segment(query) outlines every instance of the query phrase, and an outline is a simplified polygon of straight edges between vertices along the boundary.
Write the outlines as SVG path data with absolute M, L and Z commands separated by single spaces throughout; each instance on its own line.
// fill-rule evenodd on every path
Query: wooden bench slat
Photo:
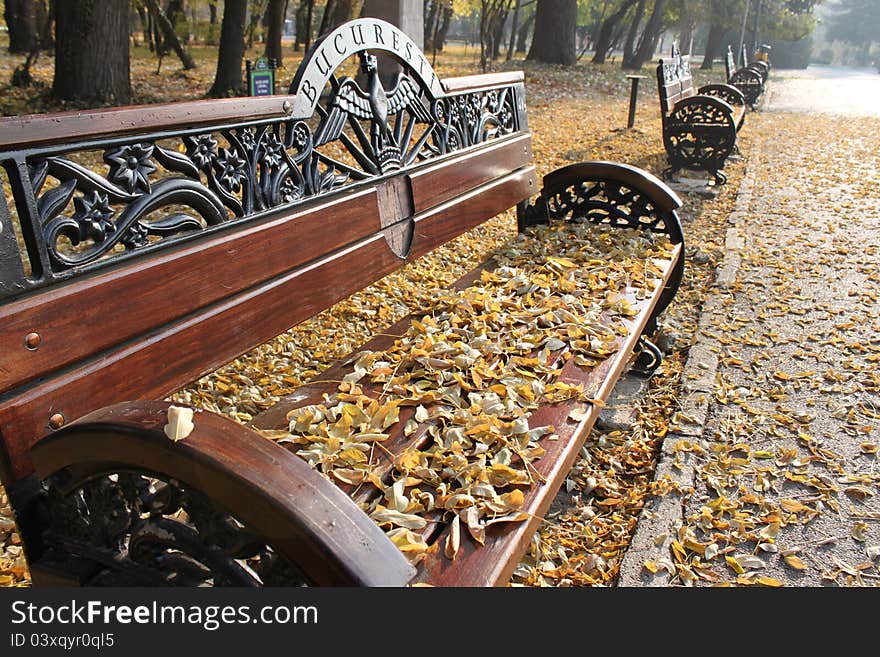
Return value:
M 125 267 L 82 279 L 0 307 L 0 368 L 6 373 L 0 384 L 1 392 L 82 359 L 139 334 L 184 316 L 194 311 L 373 234 L 380 229 L 376 190 L 370 188 L 334 203 L 323 203 L 288 217 L 281 211 L 279 217 L 257 225 L 248 225 L 231 235 L 225 233 L 206 241 L 199 241 L 176 250 L 166 250 Z M 23 336 L 34 330 L 42 337 L 39 349 L 32 351 L 26 349 Z M 325 214 L 333 211 L 333 230 L 328 230 Z M 76 313 L 65 312 L 71 305 L 81 309 Z M 119 303 L 130 298 L 134 303 Z
M 204 309 L 121 348 L 99 356 L 53 378 L 38 383 L 9 398 L 2 399 L 0 422 L 15 477 L 26 476 L 30 470 L 27 449 L 49 431 L 49 418 L 58 412 L 70 420 L 98 407 L 133 398 L 162 397 L 323 310 L 398 268 L 404 262 L 390 250 L 381 232 L 357 244 Z M 483 186 L 416 219 L 410 259 L 416 258 L 508 208 L 513 198 L 526 199 L 536 186 L 534 168 L 530 167 Z M 226 336 L 221 343 L 216 336 Z

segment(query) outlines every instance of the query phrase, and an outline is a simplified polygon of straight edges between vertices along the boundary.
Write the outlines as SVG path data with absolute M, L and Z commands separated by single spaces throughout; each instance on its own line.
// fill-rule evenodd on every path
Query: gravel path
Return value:
M 658 474 L 675 482 L 677 491 L 649 504 L 621 571 L 621 585 L 655 585 L 880 586 L 880 375 L 880 283 L 877 272 L 880 238 L 880 119 L 780 112 L 798 99 L 783 86 L 774 89 L 770 107 L 746 120 L 757 141 L 750 157 L 749 168 L 715 288 L 706 306 L 685 376 L 687 392 L 677 431 L 666 438 Z M 827 94 L 839 81 L 803 80 L 827 105 Z M 706 423 L 696 432 L 687 415 Z M 838 97 L 839 111 L 856 111 Z

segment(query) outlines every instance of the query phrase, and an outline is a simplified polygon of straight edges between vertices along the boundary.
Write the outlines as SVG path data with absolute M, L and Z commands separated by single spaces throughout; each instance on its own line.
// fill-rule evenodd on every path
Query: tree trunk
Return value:
M 515 0 L 515 4 L 510 33 L 510 37 L 506 57 L 506 61 L 510 61 L 513 57 L 518 26 L 520 7 L 520 0 Z
M 433 39 L 438 27 L 439 11 L 439 4 L 438 0 L 425 0 L 423 10 L 424 21 L 423 36 L 423 47 L 424 53 L 435 49 Z
M 328 0 L 322 20 L 320 29 L 319 36 L 326 34 L 349 20 L 353 13 L 355 4 L 354 0 Z
M 529 34 L 534 24 L 535 14 L 533 10 L 526 19 L 521 24 L 518 31 L 516 49 L 516 53 L 526 53 Z
M 151 37 L 150 22 L 148 11 L 144 5 L 140 4 L 137 7 L 137 11 L 140 21 L 143 40 L 145 45 L 148 45 L 151 52 L 154 51 L 154 45 Z
M 148 7 L 162 33 L 164 48 L 170 47 L 178 56 L 185 70 L 190 70 L 196 68 L 196 64 L 193 59 L 181 44 L 174 26 L 169 18 L 159 7 L 156 0 L 147 0 Z M 158 51 L 160 58 L 164 53 L 161 48 Z
M 306 52 L 308 51 L 311 45 L 312 33 L 313 20 L 314 0 L 308 0 L 306 23 L 306 33 L 304 44 Z
M 453 14 L 453 7 L 451 3 L 442 7 L 442 14 L 439 26 L 435 38 L 435 47 L 437 51 L 442 51 L 445 43 Z
M 213 1 L 208 3 L 209 9 L 209 21 L 211 25 L 215 25 L 217 22 L 217 1 Z
M 67 0 L 56 5 L 55 75 L 53 85 L 53 92 L 57 99 L 98 103 L 127 104 L 131 101 L 129 43 L 129 0 Z
M 492 37 L 491 58 L 495 60 L 499 58 L 504 39 L 504 28 L 509 10 L 510 3 L 502 3 L 502 5 L 493 17 L 491 29 L 492 29 Z
M 723 55 L 723 39 L 726 29 L 720 25 L 712 25 L 708 33 L 701 70 L 712 70 L 714 59 Z
M 266 12 L 267 18 L 267 36 L 264 56 L 269 59 L 274 59 L 279 67 L 282 65 L 283 54 L 282 43 L 282 37 L 286 12 L 287 0 L 269 0 L 269 4 Z
M 629 10 L 639 0 L 625 0 L 619 9 L 613 14 L 609 16 L 603 21 L 595 42 L 595 50 L 592 62 L 596 64 L 600 64 L 604 63 L 611 49 L 614 38 L 615 30 L 620 22 Z
M 221 29 L 217 68 L 214 82 L 207 95 L 214 97 L 226 97 L 240 95 L 242 87 L 242 63 L 244 52 L 244 29 L 247 12 L 247 0 L 225 0 Z
M 647 22 L 644 30 L 637 50 L 632 61 L 632 68 L 637 69 L 641 69 L 648 60 L 652 59 L 655 50 L 663 27 L 662 22 L 667 0 L 655 0 L 654 8 Z
M 37 23 L 37 37 L 40 49 L 54 49 L 54 44 L 55 0 L 48 0 L 48 4 L 43 0 L 37 0 Z
M 537 0 L 534 34 L 531 47 L 526 59 L 566 65 L 574 65 L 577 59 L 576 44 L 577 0 Z
M 634 16 L 630 24 L 623 50 L 623 68 L 636 68 L 631 64 L 635 61 L 636 39 L 644 14 L 647 0 L 639 0 Z
M 259 24 L 266 5 L 265 0 L 252 0 L 250 8 L 251 12 L 246 31 L 247 39 L 247 48 L 252 48 L 256 34 L 256 29 Z
M 4 15 L 8 31 L 9 39 L 8 51 L 15 54 L 28 53 L 32 50 L 37 40 L 37 31 L 36 3 L 32 0 L 6 0 Z

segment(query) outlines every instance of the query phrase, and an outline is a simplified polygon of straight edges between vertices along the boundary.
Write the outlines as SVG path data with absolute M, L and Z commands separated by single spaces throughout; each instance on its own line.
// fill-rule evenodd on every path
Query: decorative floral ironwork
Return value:
M 130 193 L 141 191 L 149 193 L 150 189 L 149 175 L 157 170 L 151 160 L 154 148 L 152 143 L 137 143 L 135 144 L 125 145 L 115 150 L 106 152 L 103 157 L 110 167 L 109 180 L 119 184 Z
M 119 472 L 76 483 L 62 491 L 53 477 L 44 483 L 44 498 L 49 522 L 45 534 L 51 553 L 47 556 L 57 563 L 71 559 L 86 560 L 94 564 L 93 574 L 84 584 L 88 586 L 156 585 L 205 586 L 303 585 L 307 582 L 298 570 L 237 519 L 216 506 L 203 494 L 176 481 L 141 473 Z
M 183 137 L 187 156 L 200 170 L 208 170 L 217 154 L 218 144 L 217 140 L 210 134 L 204 134 Z
M 109 203 L 107 196 L 98 192 L 92 192 L 87 195 L 80 196 L 74 199 L 75 212 L 73 218 L 79 229 L 78 235 L 67 234 L 75 246 L 85 239 L 90 239 L 99 244 L 104 242 L 108 234 L 113 232 L 114 226 L 112 220 L 114 212 Z
M 27 185 L 37 200 L 35 216 L 30 220 L 28 207 L 18 210 L 45 238 L 34 248 L 45 249 L 51 269 L 43 281 L 27 281 L 27 288 L 67 277 L 83 266 L 116 259 L 127 253 L 158 246 L 167 239 L 251 216 L 282 204 L 294 203 L 518 131 L 517 86 L 428 97 L 424 81 L 407 68 L 386 90 L 378 73 L 376 57 L 367 52 L 361 52 L 362 78 L 331 79 L 331 93 L 319 104 L 316 124 L 303 117 L 263 119 L 183 130 L 176 138 L 163 133 L 134 135 L 128 144 L 114 138 L 27 155 Z M 103 175 L 80 161 L 78 154 L 103 149 L 102 158 L 109 168 Z
M 220 150 L 215 162 L 215 170 L 218 181 L 228 190 L 236 193 L 240 191 L 242 182 L 247 180 L 246 161 L 235 152 L 224 148 Z

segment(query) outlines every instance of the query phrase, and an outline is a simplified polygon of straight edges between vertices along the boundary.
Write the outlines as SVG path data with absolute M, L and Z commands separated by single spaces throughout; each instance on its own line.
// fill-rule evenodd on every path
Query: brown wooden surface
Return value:
M 529 541 L 573 464 L 600 410 L 599 406 L 574 400 L 543 407 L 533 413 L 529 422 L 531 427 L 550 425 L 556 427 L 557 440 L 543 440 L 546 455 L 534 464 L 545 481 L 526 492 L 525 510 L 533 516 L 529 521 L 488 529 L 486 546 L 479 547 L 468 537 L 462 539 L 462 551 L 454 562 L 443 555 L 442 543 L 445 539 L 445 523 L 440 523 L 437 514 L 428 519 L 433 521 L 425 531 L 433 541 L 441 541 L 441 548 L 420 565 L 417 580 L 437 586 L 494 586 L 506 583 L 527 548 Z M 392 346 L 397 337 L 405 333 L 413 317 L 406 317 L 376 336 L 271 408 L 254 418 L 252 424 L 258 428 L 281 429 L 288 427 L 287 414 L 294 409 L 323 402 L 325 394 L 332 396 L 338 389 L 338 382 L 350 371 L 360 351 L 383 351 Z M 572 384 L 583 383 L 586 390 L 593 398 L 606 402 L 615 383 L 627 366 L 634 346 L 673 269 L 672 265 L 680 255 L 681 247 L 677 246 L 662 279 L 649 297 L 641 301 L 629 297 L 639 314 L 626 322 L 631 332 L 618 340 L 619 350 L 596 368 L 585 370 L 570 362 L 565 365 L 560 378 Z M 378 455 L 377 476 L 384 477 L 390 473 L 394 456 L 428 441 L 424 426 L 408 438 L 401 430 L 413 408 L 402 408 L 400 422 L 391 431 Z M 362 503 L 378 493 L 370 487 L 358 487 L 340 484 L 340 488 Z M 462 289 L 475 280 L 483 266 L 456 282 L 452 288 Z M 586 408 L 588 415 L 577 424 L 567 418 L 574 407 Z M 381 384 L 362 384 L 364 394 L 378 397 L 381 393 Z
M 25 476 L 32 470 L 27 451 L 36 440 L 49 433 L 48 420 L 53 414 L 62 413 L 68 422 L 95 409 L 129 399 L 161 398 L 326 308 L 400 267 L 405 262 L 391 252 L 380 232 L 348 248 L 207 307 L 157 331 L 23 390 L 4 402 L 0 410 L 0 423 L 14 479 Z M 534 170 L 530 168 L 501 178 L 417 218 L 410 260 L 429 251 L 526 198 L 536 186 Z
M 0 307 L 0 393 L 81 360 L 299 266 L 354 243 L 380 229 L 380 209 L 374 187 L 304 209 L 278 209 L 269 219 L 177 249 L 167 249 L 114 270 L 78 280 Z M 531 160 L 528 134 L 462 155 L 400 177 L 412 176 L 416 212 L 424 211 L 525 166 Z M 40 346 L 34 351 L 25 347 L 25 336 L 32 332 L 40 333 Z M 478 205 L 473 209 L 486 220 L 485 210 Z
M 454 78 L 449 78 L 442 81 L 444 87 L 448 93 L 456 93 L 466 91 L 474 91 L 480 89 L 497 86 L 515 84 L 524 81 L 524 72 L 519 70 L 517 71 L 510 71 L 462 76 Z
M 289 113 L 282 107 L 285 101 L 293 102 L 293 96 L 276 95 L 274 96 L 201 100 L 101 109 L 0 117 L 0 151 L 76 142 L 101 137 L 163 131 L 173 132 L 181 129 L 203 125 L 285 117 Z
M 415 212 L 420 213 L 449 200 L 480 185 L 532 163 L 531 137 L 529 133 L 516 135 L 513 139 L 501 141 L 488 148 L 474 152 L 453 161 L 443 162 L 414 171 L 409 176 L 412 187 Z
M 78 361 L 110 347 L 352 243 L 380 230 L 375 189 L 368 189 L 332 203 L 323 203 L 288 217 L 280 210 L 276 218 L 175 249 L 134 261 L 124 267 L 72 282 L 0 307 L 0 392 Z M 34 330 L 42 338 L 37 350 L 27 350 L 23 337 Z
M 36 445 L 32 454 L 41 479 L 68 467 L 74 482 L 92 475 L 132 467 L 137 471 L 165 475 L 202 492 L 223 509 L 239 519 L 321 585 L 404 586 L 415 571 L 385 534 L 340 490 L 296 456 L 237 423 L 208 411 L 195 411 L 193 432 L 180 442 L 171 441 L 163 432 L 170 403 L 154 401 L 122 403 L 93 413 Z

